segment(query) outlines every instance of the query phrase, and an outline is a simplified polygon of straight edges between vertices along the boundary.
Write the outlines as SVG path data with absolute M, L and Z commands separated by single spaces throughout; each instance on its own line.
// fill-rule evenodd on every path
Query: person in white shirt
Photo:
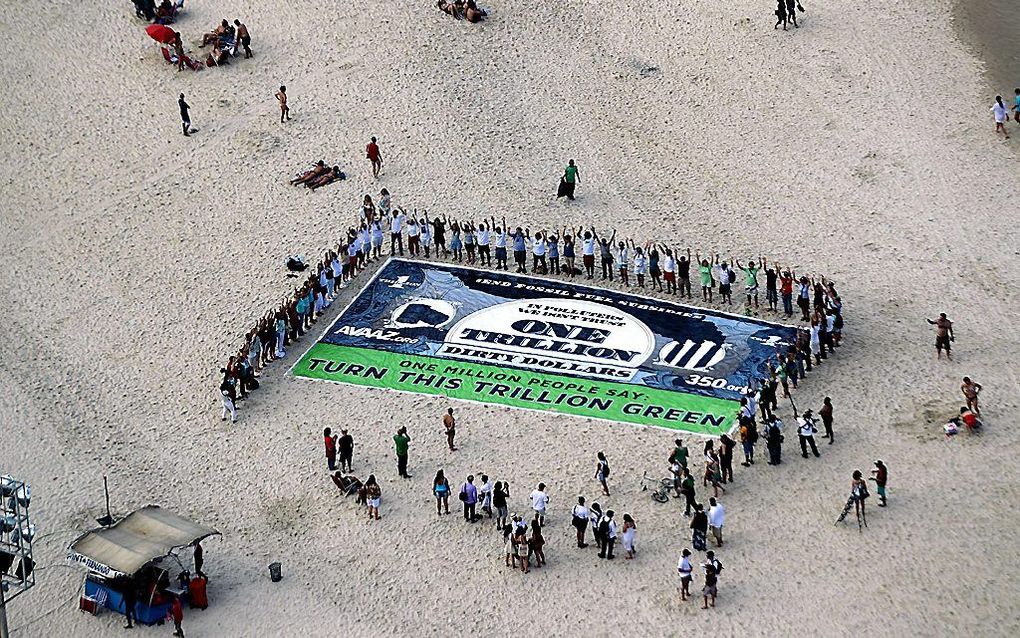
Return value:
M 811 410 L 807 410 L 800 418 L 798 431 L 800 446 L 803 458 L 808 458 L 807 447 L 810 446 L 814 456 L 819 457 L 820 455 L 817 449 L 814 439 L 814 434 L 817 430 L 814 424 Z
M 667 294 L 676 294 L 676 277 L 675 272 L 676 266 L 676 262 L 671 249 L 665 249 L 665 256 L 662 262 L 663 279 L 666 283 L 666 290 Z
M 577 548 L 586 548 L 588 545 L 584 542 L 585 532 L 589 522 L 590 511 L 585 505 L 585 497 L 579 495 L 578 502 L 574 507 L 572 511 L 572 525 L 575 527 L 577 539 Z
M 680 590 L 681 596 L 681 601 L 687 600 L 690 596 L 690 587 L 693 577 L 693 568 L 689 558 L 692 552 L 686 548 L 682 552 L 681 557 L 678 562 L 677 567 L 678 572 L 681 578 L 681 586 Z
M 629 286 L 628 271 L 630 264 L 630 256 L 629 251 L 625 242 L 619 242 L 615 257 L 617 261 L 617 266 L 620 278 L 624 285 Z
M 495 221 L 492 217 L 492 223 L 495 228 L 495 247 L 496 267 L 507 271 L 507 247 L 509 236 L 506 231 L 505 217 L 502 226 L 495 226 Z
M 546 252 L 547 244 L 544 232 L 537 232 L 532 240 L 533 264 L 533 272 L 539 272 L 544 275 L 548 272 L 546 258 Z
M 634 257 L 633 262 L 634 272 L 636 276 L 638 286 L 643 289 L 644 285 L 645 275 L 647 271 L 647 263 L 646 258 L 641 247 L 634 247 Z
M 425 257 L 429 258 L 432 245 L 433 245 L 432 232 L 431 225 L 423 218 L 421 218 L 418 225 L 420 229 L 420 241 L 424 251 Z
M 490 233 L 486 225 L 483 223 L 478 226 L 476 233 L 476 242 L 478 246 L 478 252 L 481 266 L 491 266 Z
M 549 501 L 549 497 L 545 492 L 546 485 L 543 483 L 539 483 L 536 490 L 532 492 L 530 496 L 532 503 L 532 507 L 539 521 L 539 525 L 544 525 L 544 519 L 547 505 Z
M 724 524 L 725 512 L 723 505 L 716 500 L 713 496 L 709 501 L 710 508 L 708 513 L 709 531 L 720 548 L 723 544 L 722 529 Z
M 714 278 L 719 282 L 719 291 L 723 301 L 728 304 L 732 304 L 731 295 L 731 279 L 729 265 L 725 262 L 719 264 L 719 255 L 715 254 L 715 266 L 713 269 Z
M 403 257 L 403 246 L 402 231 L 405 214 L 401 209 L 395 209 L 391 219 L 391 223 L 390 227 L 391 233 L 391 256 L 395 255 L 395 248 L 399 246 L 399 254 Z
M 996 133 L 1002 132 L 1006 139 L 1010 138 L 1005 128 L 1005 124 L 1009 119 L 1007 109 L 1002 99 L 1002 97 L 997 95 L 995 98 L 995 102 L 991 108 L 995 122 L 995 129 Z
M 481 508 L 491 519 L 493 515 L 492 511 L 493 485 L 488 476 L 483 474 L 481 476 L 481 483 L 478 489 L 478 497 Z
M 591 231 L 585 231 L 583 236 L 582 255 L 583 264 L 586 271 L 587 279 L 593 279 L 595 264 L 595 253 L 596 241 Z M 582 233 L 578 230 L 578 237 Z
M 408 243 L 408 248 L 410 256 L 417 256 L 420 249 L 420 228 L 417 222 L 412 216 L 408 221 L 407 227 Z

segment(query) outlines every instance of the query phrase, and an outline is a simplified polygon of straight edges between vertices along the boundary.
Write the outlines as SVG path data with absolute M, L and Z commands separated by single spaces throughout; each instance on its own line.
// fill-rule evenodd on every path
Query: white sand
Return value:
M 1018 298 L 1016 145 L 995 139 L 979 65 L 954 39 L 946 0 L 856 6 L 811 2 L 799 32 L 773 32 L 770 2 L 675 3 L 649 18 L 644 3 L 489 2 L 494 18 L 479 27 L 451 20 L 426 2 L 194 2 L 179 26 L 192 44 L 221 17 L 241 17 L 251 29 L 256 58 L 194 75 L 164 65 L 127 3 L 27 2 L 4 6 L 2 73 L 3 262 L 0 361 L 0 466 L 34 484 L 39 586 L 10 606 L 10 624 L 18 636 L 123 635 L 118 616 L 87 617 L 74 609 L 80 570 L 63 566 L 65 544 L 101 513 L 101 475 L 110 473 L 116 513 L 154 501 L 221 529 L 224 538 L 206 544 L 212 608 L 186 616 L 188 636 L 551 633 L 842 635 L 1015 635 L 1020 629 L 1017 474 L 1011 418 L 1020 406 L 1015 321 Z M 642 471 L 662 472 L 670 432 L 460 403 L 460 451 L 451 456 L 441 441 L 442 400 L 293 379 L 275 364 L 233 428 L 218 421 L 216 371 L 255 317 L 289 289 L 279 266 L 288 252 L 310 254 L 339 236 L 363 194 L 384 186 L 404 205 L 462 217 L 496 213 L 537 226 L 593 222 L 644 238 L 661 234 L 701 248 L 765 254 L 835 277 L 846 302 L 847 346 L 797 393 L 799 405 L 818 407 L 827 393 L 836 401 L 837 444 L 802 462 L 789 435 L 784 466 L 740 468 L 730 495 L 718 610 L 677 601 L 675 562 L 688 537 L 675 502 L 659 506 L 637 490 Z M 548 567 L 525 577 L 502 567 L 500 543 L 488 525 L 466 527 L 456 515 L 436 521 L 428 484 L 440 465 L 456 483 L 469 471 L 511 480 L 516 510 L 539 479 L 551 485 Z M 638 520 L 638 560 L 607 563 L 572 547 L 567 506 L 578 492 L 595 495 L 591 474 L 596 449 L 609 449 L 615 490 L 609 506 Z M 350 426 L 358 441 L 355 470 L 381 478 L 384 518 L 372 525 L 326 481 L 319 437 L 323 425 Z M 845 498 L 850 472 L 881 457 L 891 467 L 891 508 L 873 510 L 867 533 L 831 524 Z M 938 422 L 957 408 L 959 379 L 967 373 L 985 385 L 986 433 L 944 442 Z M 311 193 L 286 186 L 284 178 L 320 156 L 353 174 L 349 181 Z M 957 361 L 935 362 L 925 321 L 941 310 L 957 321 Z M 395 480 L 390 435 L 401 424 L 412 429 L 411 482 Z M 579 200 L 571 205 L 551 198 L 561 166 L 571 156 L 581 165 Z M 370 180 L 362 150 L 370 135 L 378 135 L 387 166 L 379 183 Z M 175 100 L 185 91 L 199 134 L 181 137 Z M 295 120 L 281 127 L 272 93 L 287 83 Z M 282 559 L 286 580 L 272 585 L 264 566 Z

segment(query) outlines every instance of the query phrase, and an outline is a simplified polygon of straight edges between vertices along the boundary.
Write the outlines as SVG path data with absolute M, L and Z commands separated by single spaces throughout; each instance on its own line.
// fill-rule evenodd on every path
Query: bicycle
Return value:
M 673 489 L 674 481 L 673 477 L 666 477 L 659 480 L 659 488 L 652 491 L 651 499 L 659 503 L 666 503 L 669 499 L 669 491 Z M 648 482 L 651 480 L 647 472 L 643 472 L 641 491 L 648 491 Z

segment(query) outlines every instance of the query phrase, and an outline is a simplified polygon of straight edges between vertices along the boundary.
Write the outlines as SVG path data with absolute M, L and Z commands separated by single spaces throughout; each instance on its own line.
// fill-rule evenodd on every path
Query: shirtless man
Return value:
M 287 101 L 286 86 L 281 85 L 275 96 L 278 99 L 281 110 L 281 118 L 280 122 L 283 123 L 285 116 L 287 121 L 289 118 L 289 108 Z
M 967 408 L 972 411 L 975 415 L 980 416 L 980 411 L 978 403 L 978 395 L 982 388 L 980 384 L 972 381 L 969 377 L 964 377 L 960 388 L 965 398 Z
M 323 160 L 319 160 L 313 168 L 290 181 L 291 185 L 296 185 L 309 182 L 329 172 L 329 168 L 325 165 Z
M 925 319 L 930 324 L 936 326 L 936 335 L 935 346 L 937 353 L 937 358 L 941 359 L 942 350 L 945 349 L 948 359 L 951 360 L 951 344 L 955 339 L 953 334 L 952 323 L 947 317 L 945 313 L 940 313 L 938 320 Z
M 251 40 L 250 35 L 245 24 L 241 23 L 237 18 L 233 21 L 236 26 L 236 35 L 237 39 L 243 47 L 245 52 L 245 58 L 248 59 L 253 57 L 250 47 Z
M 382 163 L 381 154 L 377 142 L 376 137 L 373 136 L 366 148 L 366 154 L 371 163 L 373 177 L 378 177 L 381 169 Z
M 227 35 L 231 29 L 226 19 L 223 19 L 213 32 L 205 33 L 200 47 L 203 47 L 211 43 L 218 43 L 222 36 Z

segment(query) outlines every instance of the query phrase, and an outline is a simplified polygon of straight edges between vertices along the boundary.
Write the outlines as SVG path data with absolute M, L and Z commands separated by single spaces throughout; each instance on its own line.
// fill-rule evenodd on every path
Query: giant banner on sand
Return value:
M 292 369 L 295 376 L 462 399 L 710 434 L 731 430 L 742 393 L 767 371 L 767 361 L 794 342 L 795 328 L 631 294 L 584 286 L 572 282 L 426 262 L 390 259 Z

